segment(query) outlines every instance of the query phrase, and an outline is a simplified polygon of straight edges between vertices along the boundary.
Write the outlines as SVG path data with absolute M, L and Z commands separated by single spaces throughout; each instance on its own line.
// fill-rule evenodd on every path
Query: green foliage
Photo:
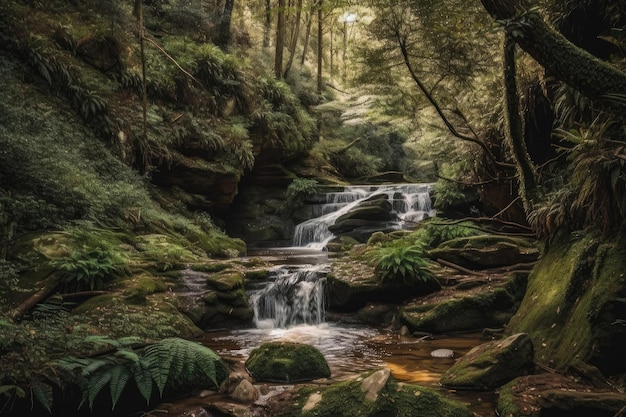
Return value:
M 305 203 L 306 199 L 314 195 L 317 191 L 318 182 L 315 179 L 295 178 L 288 187 L 285 196 L 285 210 L 291 211 L 300 207 Z
M 470 221 L 456 222 L 447 222 L 436 219 L 437 220 L 427 221 L 423 226 L 426 235 L 425 242 L 431 247 L 436 247 L 446 241 L 462 237 L 476 236 L 484 233 L 476 224 Z
M 102 356 L 84 358 L 66 357 L 56 361 L 59 368 L 72 374 L 81 388 L 83 395 L 82 401 L 87 402 L 92 409 L 98 395 L 108 387 L 113 409 L 115 407 L 128 383 L 134 380 L 139 392 L 148 403 L 156 386 L 162 397 L 167 388 L 180 393 L 184 389 L 206 387 L 207 377 L 216 388 L 226 376 L 226 370 L 220 358 L 210 349 L 197 343 L 177 338 L 168 338 L 143 348 L 135 347 L 139 339 L 132 337 L 120 339 L 111 339 L 105 336 L 89 337 L 85 341 L 100 346 L 105 345 L 113 348 L 115 352 Z
M 91 230 L 83 226 L 83 228 L 75 228 L 70 231 L 74 245 L 71 255 L 56 259 L 51 262 L 52 266 L 61 271 L 61 283 L 64 290 L 69 292 L 76 291 L 102 289 L 105 283 L 117 276 L 121 276 L 126 272 L 125 267 L 128 258 L 125 253 L 120 247 L 121 243 L 111 232 Z
M 376 272 L 380 278 L 383 284 L 391 286 L 404 285 L 411 285 L 416 279 L 427 281 L 433 278 L 432 274 L 428 269 L 430 262 L 425 252 L 424 245 L 417 243 L 410 245 L 402 240 L 397 240 L 388 243 L 372 252 L 370 256 L 374 263 Z
M 467 201 L 469 195 L 471 199 L 471 194 L 466 187 L 459 183 L 465 179 L 470 171 L 469 160 L 468 159 L 453 163 L 443 163 L 440 167 L 439 176 L 443 178 L 438 180 L 433 187 L 434 199 L 434 207 L 439 210 L 445 210 Z

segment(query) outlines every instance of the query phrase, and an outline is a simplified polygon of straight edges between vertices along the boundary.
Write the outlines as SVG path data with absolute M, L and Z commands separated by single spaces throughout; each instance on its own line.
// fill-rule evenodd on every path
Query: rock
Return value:
M 513 380 L 500 389 L 496 408 L 499 416 L 511 416 L 538 417 L 546 415 L 593 416 L 617 416 L 619 411 L 626 405 L 626 393 L 613 391 L 609 388 L 597 388 L 582 382 L 577 378 L 555 373 L 522 376 Z
M 504 339 L 490 342 L 478 346 L 470 351 L 445 372 L 440 381 L 443 386 L 458 389 L 468 389 L 475 390 L 494 389 L 519 376 L 527 374 L 534 368 L 533 355 L 534 351 L 532 342 L 527 334 L 520 333 Z
M 121 65 L 120 53 L 122 48 L 119 42 L 114 38 L 110 36 L 92 36 L 79 40 L 76 46 L 76 54 L 92 66 L 104 72 L 110 71 Z
M 316 405 L 322 400 L 322 396 L 320 392 L 317 392 L 310 395 L 302 409 L 302 411 L 309 411 L 315 408 Z
M 504 326 L 513 315 L 518 304 L 524 293 L 526 278 L 526 273 L 515 273 L 501 283 L 489 282 L 483 283 L 481 288 L 471 288 L 464 291 L 456 291 L 454 295 L 443 298 L 437 292 L 429 298 L 424 298 L 418 303 L 401 307 L 398 316 L 398 323 L 406 326 L 413 332 L 417 331 L 440 334 L 457 331 L 475 331 L 487 326 L 495 328 Z
M 431 357 L 438 358 L 453 358 L 454 356 L 454 351 L 453 351 L 449 349 L 437 349 L 432 351 L 431 352 Z
M 357 260 L 350 262 L 336 262 L 331 265 L 331 270 L 328 274 L 326 284 L 327 300 L 331 309 L 342 311 L 355 311 L 362 308 L 369 302 L 398 304 L 409 298 L 432 293 L 441 289 L 440 284 L 435 280 L 427 280 L 415 279 L 409 283 L 404 282 L 397 286 L 392 287 L 383 285 L 381 281 L 375 274 L 374 268 L 366 263 Z
M 230 395 L 233 400 L 243 403 L 251 403 L 255 401 L 259 398 L 259 393 L 249 380 L 243 378 Z
M 371 375 L 364 379 L 361 383 L 361 389 L 365 394 L 365 399 L 369 401 L 376 401 L 379 394 L 382 390 L 386 384 L 391 374 L 390 370 L 386 368 L 375 372 Z
M 430 256 L 435 259 L 439 258 L 472 269 L 481 269 L 492 268 L 536 261 L 539 256 L 539 251 L 533 242 L 525 239 L 508 237 L 497 235 L 480 235 L 453 239 L 445 242 L 429 252 Z
M 298 382 L 330 377 L 330 370 L 324 357 L 319 350 L 306 344 L 287 342 L 270 342 L 262 345 L 252 351 L 245 364 L 248 371 L 254 379 L 258 381 L 281 382 Z
M 612 243 L 600 244 L 594 235 L 562 233 L 555 236 L 546 252 L 529 276 L 527 292 L 515 315 L 507 326 L 507 332 L 527 332 L 532 339 L 536 350 L 535 357 L 536 361 L 563 372 L 571 365 L 580 361 L 585 361 L 597 367 L 607 376 L 626 372 L 626 356 L 622 350 L 626 339 L 626 327 L 623 320 L 626 315 L 626 235 L 623 230 Z
M 352 417 L 356 416 L 367 417 L 385 416 L 454 417 L 472 417 L 471 413 L 464 404 L 444 397 L 435 390 L 409 384 L 398 384 L 390 375 L 390 369 L 382 369 L 367 375 L 363 375 L 353 380 L 335 383 L 329 386 L 321 387 L 308 396 L 303 406 L 294 404 L 289 412 L 284 415 L 301 416 L 334 417 Z
M 209 411 L 216 411 L 222 414 L 216 414 L 221 416 L 236 417 L 253 417 L 256 415 L 255 411 L 248 406 L 238 404 L 223 402 L 214 402 L 209 405 Z

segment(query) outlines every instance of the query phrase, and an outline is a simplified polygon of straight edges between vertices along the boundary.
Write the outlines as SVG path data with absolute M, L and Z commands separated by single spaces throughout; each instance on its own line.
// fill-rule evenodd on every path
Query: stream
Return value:
M 461 393 L 446 390 L 439 385 L 440 376 L 459 358 L 475 346 L 484 342 L 480 334 L 464 334 L 422 338 L 403 336 L 390 329 L 354 324 L 348 315 L 332 313 L 332 320 L 327 320 L 326 304 L 324 298 L 324 283 L 329 263 L 325 246 L 335 236 L 327 229 L 334 221 L 364 200 L 384 193 L 392 204 L 394 220 L 386 223 L 385 228 L 404 229 L 434 213 L 430 206 L 429 184 L 402 185 L 345 187 L 344 191 L 327 195 L 315 210 L 320 215 L 297 226 L 293 247 L 249 250 L 248 257 L 261 257 L 275 265 L 267 281 L 252 284 L 246 289 L 254 314 L 254 328 L 214 330 L 206 333 L 204 343 L 229 362 L 243 364 L 253 349 L 268 341 L 290 341 L 313 345 L 322 352 L 329 364 L 333 381 L 348 379 L 366 371 L 388 367 L 396 380 L 435 388 L 469 405 L 476 415 L 489 417 L 495 415 L 493 409 L 495 393 Z M 455 353 L 453 358 L 435 358 L 430 353 L 438 349 L 450 349 Z M 284 386 L 269 384 L 277 390 L 285 390 Z

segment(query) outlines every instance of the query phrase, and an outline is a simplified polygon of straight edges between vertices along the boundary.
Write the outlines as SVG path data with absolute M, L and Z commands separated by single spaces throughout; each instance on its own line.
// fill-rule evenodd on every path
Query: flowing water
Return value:
M 293 241 L 294 247 L 306 247 L 322 250 L 334 236 L 328 228 L 340 217 L 356 207 L 365 200 L 383 195 L 387 197 L 392 206 L 391 215 L 395 218 L 383 226 L 388 229 L 398 229 L 409 228 L 426 217 L 434 215 L 429 194 L 432 184 L 398 184 L 394 185 L 370 186 L 349 186 L 338 192 L 331 192 L 324 194 L 323 202 L 312 208 L 312 212 L 318 216 L 296 225 Z
M 314 346 L 322 352 L 329 364 L 333 380 L 341 380 L 379 367 L 389 367 L 396 380 L 438 388 L 441 374 L 447 370 L 457 358 L 484 341 L 477 334 L 436 337 L 432 339 L 423 339 L 401 335 L 388 329 L 358 325 L 342 320 L 327 323 L 324 298 L 324 284 L 329 265 L 326 253 L 321 250 L 333 236 L 327 228 L 340 216 L 366 199 L 379 194 L 386 194 L 392 204 L 395 217 L 392 227 L 399 229 L 410 227 L 425 217 L 434 215 L 430 205 L 429 184 L 404 184 L 396 186 L 347 187 L 344 191 L 328 195 L 316 210 L 318 217 L 297 225 L 293 248 L 263 249 L 248 255 L 267 259 L 277 264 L 266 282 L 256 283 L 246 289 L 254 314 L 254 328 L 247 329 L 214 331 L 206 334 L 204 343 L 225 358 L 241 363 L 246 360 L 251 350 L 268 341 L 290 341 L 304 343 Z M 492 416 L 493 393 L 471 394 L 447 393 L 469 404 L 474 412 L 481 416 Z M 434 358 L 430 353 L 437 349 L 452 349 L 454 358 Z

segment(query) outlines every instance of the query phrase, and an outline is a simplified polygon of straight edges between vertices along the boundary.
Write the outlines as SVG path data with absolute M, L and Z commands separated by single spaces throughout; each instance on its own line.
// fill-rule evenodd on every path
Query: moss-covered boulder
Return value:
M 524 293 L 526 278 L 526 273 L 516 273 L 501 281 L 491 281 L 486 279 L 476 283 L 476 288 L 468 285 L 468 289 L 458 289 L 453 292 L 445 294 L 437 293 L 402 307 L 397 317 L 398 323 L 402 325 L 406 325 L 411 332 L 426 332 L 438 334 L 459 331 L 473 331 L 487 327 L 502 327 L 508 322 L 515 312 Z
M 304 381 L 330 377 L 330 369 L 324 357 L 318 349 L 305 344 L 285 342 L 271 342 L 262 345 L 252 351 L 245 364 L 246 368 L 253 378 L 259 381 L 282 382 L 291 382 Z
M 472 414 L 465 405 L 457 401 L 446 398 L 432 389 L 410 384 L 399 384 L 381 370 L 367 375 L 363 375 L 354 380 L 337 383 L 327 387 L 301 389 L 300 394 L 301 400 L 285 415 L 289 416 L 310 417 L 351 417 L 355 416 L 372 417 L 392 416 L 415 417 L 471 417 Z
M 435 259 L 440 258 L 468 268 L 481 269 L 492 268 L 536 261 L 540 253 L 534 241 L 526 239 L 496 235 L 479 235 L 468 237 L 461 237 L 447 241 L 429 252 L 430 256 Z
M 178 308 L 189 316 L 199 327 L 204 328 L 243 325 L 250 323 L 253 318 L 253 312 L 249 304 L 247 294 L 244 288 L 244 273 L 233 269 L 226 269 L 214 274 L 203 272 L 204 266 L 199 267 L 193 266 L 182 271 L 180 287 L 178 298 Z
M 355 259 L 343 258 L 331 265 L 331 270 L 328 274 L 326 284 L 327 300 L 331 309 L 342 311 L 355 311 L 363 307 L 370 302 L 380 302 L 398 304 L 409 298 L 432 293 L 442 288 L 436 279 L 423 280 L 418 278 L 409 281 L 405 280 L 393 286 L 385 285 L 376 274 L 374 268 L 365 262 Z
M 494 389 L 506 383 L 519 376 L 527 374 L 534 368 L 533 355 L 534 351 L 532 343 L 528 335 L 520 333 L 501 340 L 492 341 L 478 346 L 471 350 L 444 373 L 441 379 L 441 384 L 447 387 L 459 389 L 479 390 Z
M 603 242 L 596 237 L 579 233 L 562 233 L 556 236 L 539 263 L 533 270 L 529 277 L 527 292 L 517 312 L 508 325 L 507 332 L 512 333 L 524 332 L 529 334 L 535 346 L 535 361 L 562 371 L 574 362 L 585 361 L 596 366 L 607 375 L 626 371 L 626 357 L 623 353 L 623 347 L 626 343 L 626 284 L 626 232 L 622 231 L 612 242 Z
M 522 376 L 511 381 L 500 389 L 496 409 L 500 416 L 528 417 L 553 416 L 581 416 L 610 417 L 617 416 L 626 404 L 626 394 L 616 391 L 609 386 L 603 387 L 594 386 L 578 376 L 568 376 L 556 373 L 547 373 L 543 374 Z

